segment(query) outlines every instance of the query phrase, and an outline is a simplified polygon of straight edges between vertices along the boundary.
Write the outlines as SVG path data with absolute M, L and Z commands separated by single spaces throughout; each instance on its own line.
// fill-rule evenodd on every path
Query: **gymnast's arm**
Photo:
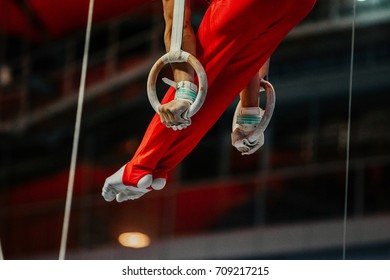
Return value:
M 174 63 L 171 64 L 174 80 L 177 84 L 176 89 L 176 94 L 175 99 L 168 103 L 160 106 L 159 111 L 161 122 L 174 129 L 181 129 L 191 124 L 190 120 L 182 116 L 186 112 L 194 100 L 189 100 L 185 94 L 189 89 L 192 93 L 192 97 L 196 97 L 196 87 L 194 84 L 194 69 L 187 63 Z M 196 39 L 194 31 L 191 24 L 191 5 L 190 0 L 186 0 L 183 28 L 182 46 L 182 50 L 196 56 Z M 164 40 L 166 51 L 169 52 L 171 45 L 171 40 L 173 21 L 174 0 L 162 0 L 163 5 L 165 25 Z
M 268 74 L 269 64 L 270 60 L 269 58 L 266 62 L 255 75 L 247 85 L 240 93 L 241 106 L 244 108 L 249 107 L 258 107 L 259 105 L 259 95 L 260 83 L 261 79 L 265 79 Z

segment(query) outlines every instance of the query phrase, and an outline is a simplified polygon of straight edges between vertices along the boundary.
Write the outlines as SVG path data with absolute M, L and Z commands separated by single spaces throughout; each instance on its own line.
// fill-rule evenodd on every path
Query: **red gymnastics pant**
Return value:
M 167 178 L 167 174 L 179 164 L 194 148 L 251 79 L 272 54 L 283 39 L 309 12 L 316 0 L 213 0 L 204 16 L 197 35 L 197 58 L 202 64 L 206 72 L 209 86 L 206 99 L 201 109 L 192 118 L 192 124 L 184 130 L 174 131 L 161 123 L 158 115 L 156 114 L 149 125 L 142 141 L 132 160 L 126 164 L 122 180 L 125 185 L 136 186 L 139 179 L 148 174 L 152 174 L 154 178 Z M 170 87 L 161 103 L 167 103 L 173 99 L 175 93 L 174 89 Z

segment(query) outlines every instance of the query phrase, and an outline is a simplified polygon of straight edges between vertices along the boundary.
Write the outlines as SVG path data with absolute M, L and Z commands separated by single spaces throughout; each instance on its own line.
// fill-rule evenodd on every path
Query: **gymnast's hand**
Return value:
M 176 131 L 177 130 L 181 130 L 191 125 L 191 120 L 188 116 L 188 113 L 191 102 L 186 100 L 180 99 L 176 99 L 162 105 L 158 109 L 161 121 L 164 124 L 169 128 L 171 128 Z
M 231 137 L 232 145 L 243 155 L 248 155 L 252 154 L 258 150 L 264 143 L 264 131 L 259 127 L 264 111 L 258 107 L 249 107 L 245 108 L 242 108 L 238 111 L 236 110 L 237 115 L 235 115 L 236 121 L 235 125 L 233 127 L 233 132 L 231 133 Z
M 243 155 L 250 155 L 256 152 L 264 143 L 264 132 L 258 133 L 257 134 L 254 127 L 252 131 L 245 130 L 240 126 L 233 131 L 231 135 L 232 145 Z

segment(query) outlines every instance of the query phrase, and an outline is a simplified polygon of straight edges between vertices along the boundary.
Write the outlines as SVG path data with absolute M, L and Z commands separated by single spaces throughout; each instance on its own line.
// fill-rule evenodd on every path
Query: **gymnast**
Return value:
M 102 195 L 106 201 L 123 201 L 136 199 L 153 190 L 160 190 L 165 187 L 169 173 L 188 155 L 239 94 L 241 100 L 240 123 L 232 135 L 232 144 L 241 152 L 242 147 L 235 142 L 248 136 L 256 127 L 260 119 L 260 111 L 258 97 L 260 82 L 267 72 L 269 59 L 285 36 L 309 13 L 316 0 L 239 0 L 212 0 L 199 27 L 196 38 L 190 22 L 191 11 L 189 0 L 187 0 L 185 11 L 183 30 L 183 50 L 195 55 L 204 67 L 209 85 L 206 99 L 200 110 L 190 119 L 185 113 L 196 98 L 196 81 L 193 70 L 186 63 L 172 64 L 174 86 L 170 87 L 162 101 L 157 113 L 152 119 L 144 135 L 142 142 L 131 160 L 106 180 L 102 190 Z M 173 0 L 163 0 L 164 17 L 166 24 L 164 39 L 166 50 L 170 50 L 170 33 L 172 21 Z M 247 154 L 255 152 L 263 143 L 263 139 L 258 139 L 258 143 L 251 148 Z

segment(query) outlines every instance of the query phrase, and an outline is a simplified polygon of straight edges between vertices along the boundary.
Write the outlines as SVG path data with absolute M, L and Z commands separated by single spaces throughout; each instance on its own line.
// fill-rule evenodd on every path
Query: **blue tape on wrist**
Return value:
M 182 99 L 190 101 L 192 103 L 194 102 L 197 96 L 196 92 L 188 88 L 182 87 L 181 87 L 176 90 L 175 99 Z
M 240 115 L 236 117 L 238 118 L 237 119 L 236 123 L 240 125 L 256 125 L 260 124 L 261 118 L 260 116 L 256 115 Z

